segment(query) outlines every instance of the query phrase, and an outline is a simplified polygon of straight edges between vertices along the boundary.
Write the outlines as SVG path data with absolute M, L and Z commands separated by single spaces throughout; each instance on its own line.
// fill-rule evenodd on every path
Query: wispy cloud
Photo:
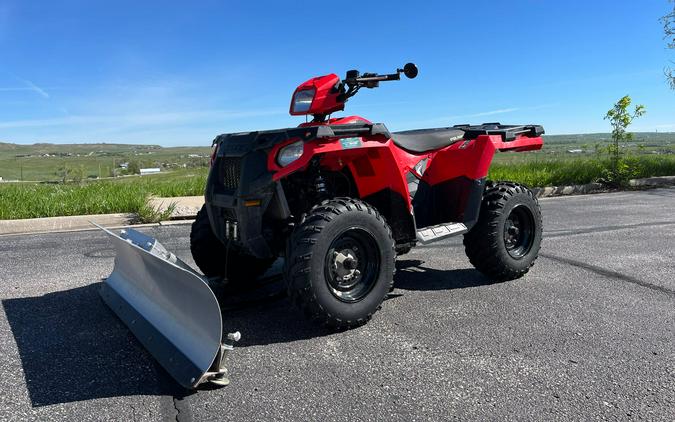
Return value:
M 34 92 L 35 90 L 36 89 L 31 86 L 17 86 L 13 87 L 9 86 L 10 87 L 0 87 L 0 92 L 12 92 L 29 91 Z M 63 88 L 55 87 L 43 87 L 42 90 L 45 91 L 50 91 L 58 89 L 62 89 Z
M 517 108 L 507 108 L 488 111 L 471 114 L 454 116 L 450 116 L 445 118 L 446 119 L 469 118 L 480 117 L 507 113 L 518 111 L 521 109 L 516 107 Z
M 48 93 L 46 91 L 35 84 L 32 81 L 20 78 L 16 78 L 27 86 L 25 88 L 36 93 L 46 99 L 50 97 Z
M 242 111 L 215 110 L 166 112 L 162 113 L 136 114 L 112 115 L 74 115 L 43 119 L 30 119 L 7 121 L 0 121 L 0 128 L 4 129 L 15 128 L 27 128 L 88 125 L 113 125 L 117 127 L 126 126 L 146 126 L 186 124 L 206 120 L 222 121 L 241 118 L 260 117 L 285 114 L 287 110 L 275 109 L 268 110 Z
M 467 114 L 444 116 L 421 120 L 406 122 L 406 125 L 411 126 L 434 124 L 448 124 L 453 121 L 456 122 L 462 120 L 504 114 L 512 113 L 520 111 L 529 111 L 548 108 L 556 106 L 558 104 L 543 104 L 539 105 L 524 107 L 513 107 L 490 110 Z

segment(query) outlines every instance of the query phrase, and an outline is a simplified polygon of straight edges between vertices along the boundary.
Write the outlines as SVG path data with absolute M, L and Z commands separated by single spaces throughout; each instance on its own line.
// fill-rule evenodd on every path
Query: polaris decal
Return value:
M 340 142 L 344 150 L 345 149 L 349 149 L 358 148 L 362 146 L 361 138 L 357 137 L 352 137 L 350 138 L 344 138 L 340 139 Z

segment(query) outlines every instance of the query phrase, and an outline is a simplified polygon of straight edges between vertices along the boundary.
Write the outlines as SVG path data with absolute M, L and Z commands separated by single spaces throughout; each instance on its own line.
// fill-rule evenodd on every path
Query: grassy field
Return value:
M 147 199 L 150 195 L 166 197 L 203 194 L 207 170 L 202 168 L 177 171 L 158 175 L 124 177 L 113 180 L 104 180 L 81 183 L 53 184 L 19 183 L 7 183 L 0 185 L 0 219 L 14 219 L 59 216 L 112 213 L 137 213 L 142 222 L 150 222 L 161 219 L 161 215 L 147 206 Z
M 152 196 L 171 197 L 203 194 L 207 168 L 183 168 L 207 157 L 210 147 L 163 148 L 152 146 L 101 144 L 93 145 L 16 145 L 0 143 L 0 176 L 6 179 L 19 179 L 22 166 L 24 179 L 56 180 L 58 168 L 65 166 L 85 166 L 89 176 L 97 176 L 100 165 L 109 170 L 114 164 L 135 159 L 151 165 L 172 169 L 155 175 L 119 177 L 111 179 L 62 184 L 26 182 L 22 183 L 0 183 L 0 219 L 7 219 L 126 212 L 138 214 L 143 221 L 153 221 L 163 217 L 147 206 L 147 197 Z M 544 150 L 524 153 L 498 153 L 489 172 L 490 179 L 517 181 L 533 187 L 591 183 L 601 178 L 608 163 L 602 148 L 609 143 L 609 134 L 546 136 Z M 636 134 L 635 141 L 625 148 L 631 158 L 636 177 L 675 175 L 675 133 Z
M 598 181 L 603 175 L 604 169 L 609 168 L 609 160 L 584 157 L 565 159 L 534 159 L 520 162 L 496 160 L 491 167 L 489 173 L 489 178 L 495 180 L 511 180 L 533 187 L 556 186 L 592 183 Z M 675 175 L 675 155 L 654 156 L 644 155 L 638 155 L 631 158 L 635 172 L 632 178 L 641 178 L 645 177 Z
M 7 180 L 40 181 L 57 181 L 62 179 L 61 169 L 66 165 L 70 170 L 83 168 L 83 179 L 111 176 L 114 170 L 118 173 L 122 171 L 121 164 L 136 161 L 143 167 L 158 167 L 164 170 L 172 170 L 187 167 L 202 166 L 206 164 L 210 153 L 210 144 L 199 147 L 172 147 L 168 148 L 152 145 L 98 144 L 74 144 L 66 145 L 44 144 L 24 145 L 0 143 L 0 178 Z

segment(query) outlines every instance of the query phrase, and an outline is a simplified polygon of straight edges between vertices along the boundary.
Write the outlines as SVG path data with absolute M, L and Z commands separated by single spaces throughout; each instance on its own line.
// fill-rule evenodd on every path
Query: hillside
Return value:
M 59 180 L 63 168 L 81 169 L 85 178 L 106 177 L 112 175 L 114 171 L 121 171 L 122 165 L 134 161 L 138 162 L 141 167 L 158 167 L 164 170 L 189 167 L 202 167 L 207 164 L 211 146 L 195 147 L 162 147 L 158 145 L 137 145 L 101 143 L 97 144 L 53 144 L 43 143 L 28 145 L 0 143 L 0 176 L 5 180 L 25 180 L 42 181 Z

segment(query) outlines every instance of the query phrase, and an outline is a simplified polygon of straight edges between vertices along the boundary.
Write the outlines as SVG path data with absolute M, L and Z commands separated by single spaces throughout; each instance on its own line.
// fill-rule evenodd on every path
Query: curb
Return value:
M 135 216 L 132 214 L 99 214 L 95 215 L 75 216 L 69 216 L 12 220 L 0 220 L 0 235 L 25 234 L 74 231 L 93 227 L 90 221 L 92 221 L 103 226 L 124 226 L 129 224 Z
M 0 236 L 24 234 L 36 234 L 40 233 L 97 230 L 89 221 L 95 222 L 107 228 L 118 228 L 129 226 L 135 215 L 131 214 L 99 214 L 97 215 L 73 216 L 39 218 L 12 220 L 0 220 Z M 169 205 L 176 205 L 170 220 L 158 223 L 135 225 L 133 227 L 149 227 L 153 226 L 191 224 L 204 201 L 204 196 L 194 197 L 153 198 L 151 204 L 162 210 Z M 538 198 L 609 192 L 615 190 L 598 183 L 589 183 L 591 184 L 537 188 L 531 189 Z M 664 176 L 639 179 L 633 179 L 629 181 L 629 186 L 635 188 L 645 188 L 675 186 L 675 176 Z
M 531 188 L 537 198 L 553 197 L 567 195 L 574 195 L 609 192 L 610 189 L 599 183 L 590 183 L 592 184 L 550 187 L 538 188 Z
M 600 183 L 589 183 L 591 184 L 536 188 L 531 189 L 536 197 L 540 198 L 560 196 L 611 192 L 617 190 L 608 187 Z M 675 186 L 675 176 L 661 176 L 639 179 L 630 179 L 628 185 L 631 187 L 638 188 Z

